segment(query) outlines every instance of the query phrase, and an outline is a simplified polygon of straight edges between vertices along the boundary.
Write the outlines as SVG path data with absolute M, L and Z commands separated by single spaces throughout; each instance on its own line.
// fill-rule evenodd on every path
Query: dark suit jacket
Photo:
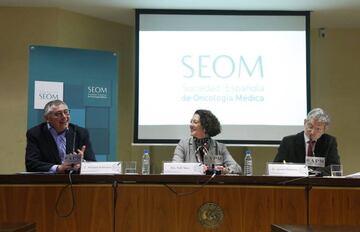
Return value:
M 284 137 L 278 149 L 278 152 L 273 162 L 283 162 L 284 159 L 287 162 L 301 163 L 305 163 L 305 154 L 306 156 L 305 146 L 304 131 L 297 134 Z M 340 160 L 337 148 L 336 138 L 332 136 L 327 134 L 323 134 L 317 141 L 315 146 L 314 155 L 320 157 L 325 157 L 325 166 L 328 166 L 332 164 L 340 164 Z
M 58 149 L 55 141 L 49 130 L 46 121 L 28 130 L 26 134 L 27 140 L 25 160 L 26 162 L 26 170 L 30 172 L 47 172 L 53 165 L 57 164 L 61 164 L 61 158 L 60 160 Z M 95 161 L 95 155 L 92 148 L 87 129 L 77 126 L 73 124 L 69 124 L 69 128 L 65 135 L 66 139 L 66 154 L 67 154 L 73 151 L 74 147 L 76 152 L 78 148 L 79 150 L 84 144 L 86 147 L 84 158 L 86 160 Z M 75 142 L 75 146 L 73 145 L 74 141 L 74 131 L 76 131 Z

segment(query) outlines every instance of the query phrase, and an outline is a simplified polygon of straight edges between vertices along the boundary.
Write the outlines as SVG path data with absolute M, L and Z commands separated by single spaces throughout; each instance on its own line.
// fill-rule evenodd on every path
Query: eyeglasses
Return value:
M 68 109 L 66 109 L 62 111 L 52 112 L 52 114 L 56 117 L 60 117 L 64 115 L 66 116 L 70 115 L 70 110 Z
M 324 131 L 325 127 L 324 129 L 325 126 L 321 127 L 317 127 L 310 123 L 306 123 L 305 125 L 305 129 L 309 131 L 314 130 L 312 131 L 319 132 L 320 132 Z

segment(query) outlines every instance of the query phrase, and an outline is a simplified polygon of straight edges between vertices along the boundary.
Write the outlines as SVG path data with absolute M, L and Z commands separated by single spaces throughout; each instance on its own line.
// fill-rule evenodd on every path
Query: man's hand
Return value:
M 81 165 L 79 164 L 77 164 L 69 163 L 65 161 L 60 165 L 57 166 L 56 173 L 64 173 L 68 170 L 75 170 L 75 171 L 79 170 L 79 169 Z M 74 152 L 74 154 L 77 154 L 81 156 L 81 159 L 83 159 L 86 147 L 84 144 L 81 149 L 77 149 L 77 153 Z
M 70 169 L 73 168 L 71 164 L 63 163 L 62 164 L 57 166 L 56 173 L 65 173 L 65 171 Z
M 86 147 L 84 144 L 81 149 L 82 150 L 78 149 L 77 148 L 77 153 L 80 154 L 82 159 L 84 158 L 84 154 L 86 149 Z

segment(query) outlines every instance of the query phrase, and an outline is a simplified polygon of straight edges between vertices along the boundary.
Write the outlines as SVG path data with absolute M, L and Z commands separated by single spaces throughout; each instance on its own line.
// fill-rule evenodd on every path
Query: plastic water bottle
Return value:
M 150 155 L 148 150 L 146 148 L 143 153 L 142 162 L 142 175 L 149 175 L 150 173 Z
M 244 163 L 244 175 L 247 176 L 252 176 L 253 172 L 252 158 L 251 151 L 249 150 L 247 150 L 245 154 Z

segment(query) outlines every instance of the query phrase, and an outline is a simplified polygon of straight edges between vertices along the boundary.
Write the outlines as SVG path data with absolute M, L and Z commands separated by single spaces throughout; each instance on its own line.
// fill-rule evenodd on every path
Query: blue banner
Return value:
M 43 121 L 43 105 L 47 102 L 56 99 L 60 99 L 66 102 L 71 110 L 71 122 L 88 129 L 93 146 L 94 151 L 99 161 L 107 161 L 116 160 L 117 123 L 118 113 L 117 107 L 118 67 L 118 55 L 114 52 L 56 47 L 38 46 L 33 45 L 29 47 L 28 114 L 28 128 L 35 126 Z

